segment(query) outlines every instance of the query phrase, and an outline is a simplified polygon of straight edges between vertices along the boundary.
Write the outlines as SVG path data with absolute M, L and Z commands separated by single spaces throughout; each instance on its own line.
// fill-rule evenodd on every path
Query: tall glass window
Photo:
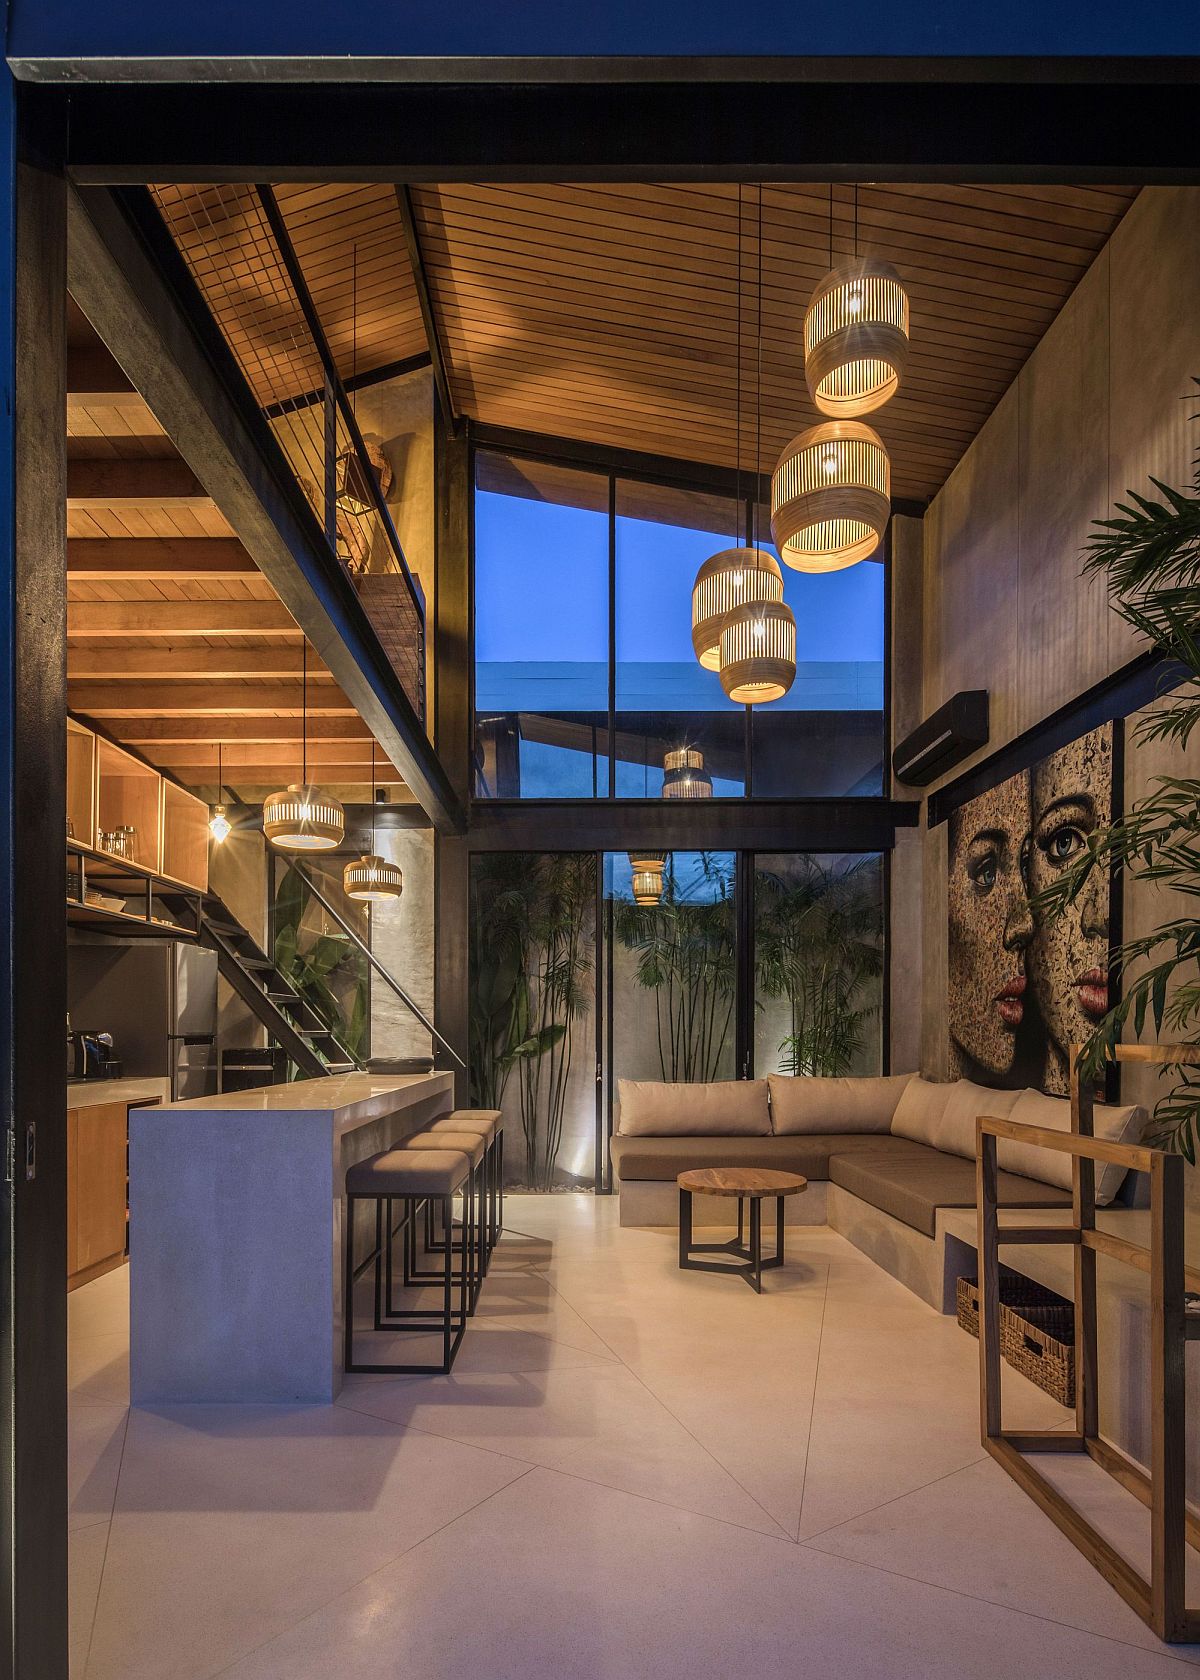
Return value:
M 668 754 L 687 748 L 702 755 L 701 769 L 711 779 L 713 797 L 745 794 L 746 730 L 744 708 L 727 701 L 716 673 L 703 669 L 695 658 L 691 637 L 691 593 L 697 570 L 713 553 L 739 546 L 737 505 L 731 500 L 619 479 L 616 486 L 615 556 L 616 648 L 615 689 L 615 790 L 618 797 L 660 798 Z
M 878 1074 L 882 1069 L 883 1043 L 882 1009 L 885 941 L 883 858 L 878 854 L 756 854 L 753 886 L 755 1017 L 754 1067 L 758 1076 L 773 1073 L 837 1076 Z
M 475 789 L 478 796 L 505 798 L 594 798 L 608 793 L 609 531 L 608 480 L 601 475 L 518 461 L 482 450 L 476 457 L 475 530 Z

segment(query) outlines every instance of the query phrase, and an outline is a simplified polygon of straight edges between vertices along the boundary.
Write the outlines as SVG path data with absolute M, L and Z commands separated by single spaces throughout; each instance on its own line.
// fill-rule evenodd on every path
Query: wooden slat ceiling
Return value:
M 219 743 L 226 786 L 251 799 L 300 776 L 303 688 L 307 662 L 308 754 L 312 777 L 350 797 L 364 800 L 372 783 L 391 786 L 394 799 L 409 797 L 401 778 L 378 750 L 372 773 L 372 736 L 313 650 L 304 655 L 301 633 L 215 506 L 206 498 L 162 494 L 163 467 L 180 468 L 179 457 L 148 409 L 116 372 L 95 376 L 104 351 L 86 320 L 72 303 L 68 323 L 68 454 L 81 494 L 68 498 L 68 699 L 70 707 L 187 784 L 210 795 L 216 787 Z M 122 496 L 110 496 L 105 486 L 119 464 Z M 102 467 L 85 486 L 78 467 Z
M 456 405 L 468 416 L 487 424 L 726 467 L 736 459 L 739 214 L 741 219 L 741 466 L 756 464 L 758 189 L 731 185 L 563 184 L 413 188 L 418 233 Z M 901 391 L 877 418 L 892 457 L 894 496 L 924 500 L 936 492 L 1124 213 L 1137 189 L 1104 187 L 867 185 L 857 195 L 857 247 L 894 263 L 909 286 L 914 350 Z M 282 209 L 344 377 L 415 354 L 426 348 L 395 195 L 389 186 L 294 185 L 278 189 Z M 250 188 L 230 186 L 158 188 L 159 202 L 233 344 L 251 366 L 260 401 L 293 397 L 319 383 L 290 290 L 279 278 Z M 807 298 L 829 265 L 831 193 L 825 185 L 770 185 L 762 191 L 761 466 L 768 471 L 787 439 L 816 419 L 803 374 L 802 324 Z M 841 185 L 833 193 L 833 248 L 838 256 L 855 249 L 855 190 Z
M 464 412 L 486 423 L 729 466 L 735 462 L 739 195 L 736 185 L 536 185 L 421 188 L 416 194 L 420 238 L 456 397 Z M 858 248 L 895 264 L 907 284 L 912 304 L 912 355 L 900 393 L 873 419 L 890 449 L 896 498 L 926 499 L 939 488 L 1132 201 L 1135 189 L 889 185 L 858 189 Z M 830 191 L 827 186 L 771 185 L 762 191 L 762 412 L 759 460 L 768 471 L 789 437 L 820 418 L 809 400 L 804 380 L 802 322 L 810 292 L 830 264 Z M 758 286 L 758 189 L 741 189 L 742 467 L 755 465 Z M 854 189 L 839 186 L 834 195 L 834 255 L 854 249 Z

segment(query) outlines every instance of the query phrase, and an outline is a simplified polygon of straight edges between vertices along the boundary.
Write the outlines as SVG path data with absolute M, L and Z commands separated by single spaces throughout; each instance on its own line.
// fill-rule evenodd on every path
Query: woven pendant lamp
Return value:
M 656 906 L 661 900 L 663 891 L 663 877 L 661 871 L 635 871 L 632 878 L 632 891 L 635 904 L 642 907 Z
M 341 843 L 345 828 L 344 809 L 338 800 L 307 781 L 307 639 L 303 643 L 302 673 L 302 781 L 270 796 L 263 803 L 263 836 L 278 849 L 288 851 L 313 851 L 333 849 Z
M 742 606 L 728 616 L 720 640 L 720 679 L 726 696 L 735 703 L 751 705 L 778 700 L 788 692 L 796 675 L 796 624 L 790 608 L 781 601 Z
M 713 793 L 712 777 L 705 771 L 703 752 L 694 748 L 680 748 L 666 753 L 664 757 L 664 776 L 662 794 L 663 799 L 692 799 L 711 798 Z
M 831 268 L 815 289 L 804 319 L 805 369 L 809 391 L 820 412 L 839 419 L 865 415 L 886 403 L 898 388 L 907 364 L 909 348 L 909 299 L 897 272 L 889 264 L 870 258 L 856 258 Z
M 371 903 L 393 901 L 401 896 L 404 884 L 402 871 L 398 865 L 378 855 L 375 851 L 375 742 L 372 738 L 371 752 L 372 808 L 371 831 L 371 849 L 357 860 L 346 864 L 343 873 L 343 887 L 347 897 L 357 901 Z
M 692 641 L 695 654 L 702 667 L 715 671 L 719 669 L 719 647 L 721 631 L 730 612 L 747 603 L 783 600 L 783 573 L 775 557 L 759 549 L 742 547 L 725 550 L 711 557 L 698 570 L 692 593 Z
M 635 874 L 641 872 L 657 872 L 661 874 L 665 866 L 667 853 L 645 849 L 634 849 L 626 852 L 631 869 Z
M 800 433 L 783 450 L 771 479 L 771 530 L 783 563 L 801 572 L 820 573 L 843 569 L 869 557 L 880 544 L 890 513 L 890 461 L 880 436 L 860 420 L 828 421 Z

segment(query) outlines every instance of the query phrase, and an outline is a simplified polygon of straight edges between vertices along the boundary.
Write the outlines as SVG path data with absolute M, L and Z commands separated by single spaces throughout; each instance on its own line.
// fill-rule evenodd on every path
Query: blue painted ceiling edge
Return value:
M 794 0 L 747 0 L 733 8 L 724 0 L 610 0 L 588 7 L 543 0 L 496 5 L 494 0 L 462 0 L 454 7 L 361 4 L 361 0 L 317 0 L 302 8 L 287 0 L 175 0 L 110 0 L 102 7 L 79 0 L 8 0 L 6 52 L 16 74 L 38 80 L 213 79 L 383 79 L 420 75 L 422 61 L 492 60 L 499 75 L 515 60 L 609 60 L 631 75 L 664 73 L 662 65 L 638 66 L 639 59 L 676 61 L 685 75 L 687 59 L 797 59 L 813 74 L 819 59 L 1019 59 L 1035 77 L 1040 57 L 1190 57 L 1200 52 L 1200 9 L 1195 0 L 1159 0 L 1133 7 L 1125 0 L 1012 0 L 990 6 L 971 0 L 840 0 L 836 6 L 797 6 Z

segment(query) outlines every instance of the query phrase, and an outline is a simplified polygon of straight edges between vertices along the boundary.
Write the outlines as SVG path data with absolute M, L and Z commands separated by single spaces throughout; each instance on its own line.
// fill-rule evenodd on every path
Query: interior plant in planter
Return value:
M 1151 1023 L 1158 1038 L 1195 1048 L 1200 1046 L 1200 778 L 1175 774 L 1154 777 L 1147 793 L 1118 821 L 1093 833 L 1058 881 L 1034 902 L 1038 912 L 1052 916 L 1077 897 L 1093 870 L 1119 867 L 1127 876 L 1175 893 L 1186 908 L 1142 936 L 1123 941 L 1113 952 L 1113 973 L 1120 978 L 1120 999 L 1100 1021 L 1083 1050 L 1080 1067 L 1087 1078 L 1101 1081 L 1107 1055 L 1129 1026 L 1140 1040 Z M 1189 489 L 1179 490 L 1152 478 L 1156 496 L 1128 492 L 1129 501 L 1117 504 L 1115 516 L 1098 522 L 1085 554 L 1084 573 L 1103 577 L 1113 610 L 1137 631 L 1156 655 L 1175 662 L 1181 678 L 1135 726 L 1134 741 L 1165 741 L 1185 750 L 1200 724 L 1200 456 Z M 1194 1165 L 1200 1131 L 1200 1067 L 1177 1064 L 1162 1069 L 1170 1087 L 1155 1106 L 1146 1139 L 1180 1154 Z
M 864 1043 L 866 1026 L 880 1008 L 872 984 L 883 974 L 882 911 L 878 858 L 869 855 L 846 866 L 826 866 L 816 857 L 798 853 L 783 874 L 762 870 L 755 877 L 755 968 L 760 994 L 786 1000 L 790 1013 L 790 1031 L 778 1046 L 784 1071 L 796 1075 L 842 1076 L 849 1073 Z
M 329 932 L 314 924 L 308 913 L 314 910 L 324 923 L 308 883 L 298 869 L 288 866 L 278 868 L 272 920 L 274 959 L 279 968 L 322 1019 L 337 1041 L 354 1059 L 363 1060 L 368 1052 L 369 977 L 366 959 L 340 930 Z
M 647 907 L 620 901 L 614 904 L 614 930 L 623 945 L 635 956 L 637 983 L 654 995 L 656 1039 L 662 1080 L 673 1082 L 711 1081 L 718 1078 L 731 1027 L 735 993 L 733 885 L 730 869 L 708 853 L 700 853 L 699 865 L 703 891 L 696 897 L 682 888 L 673 856 L 667 859 L 660 902 Z

